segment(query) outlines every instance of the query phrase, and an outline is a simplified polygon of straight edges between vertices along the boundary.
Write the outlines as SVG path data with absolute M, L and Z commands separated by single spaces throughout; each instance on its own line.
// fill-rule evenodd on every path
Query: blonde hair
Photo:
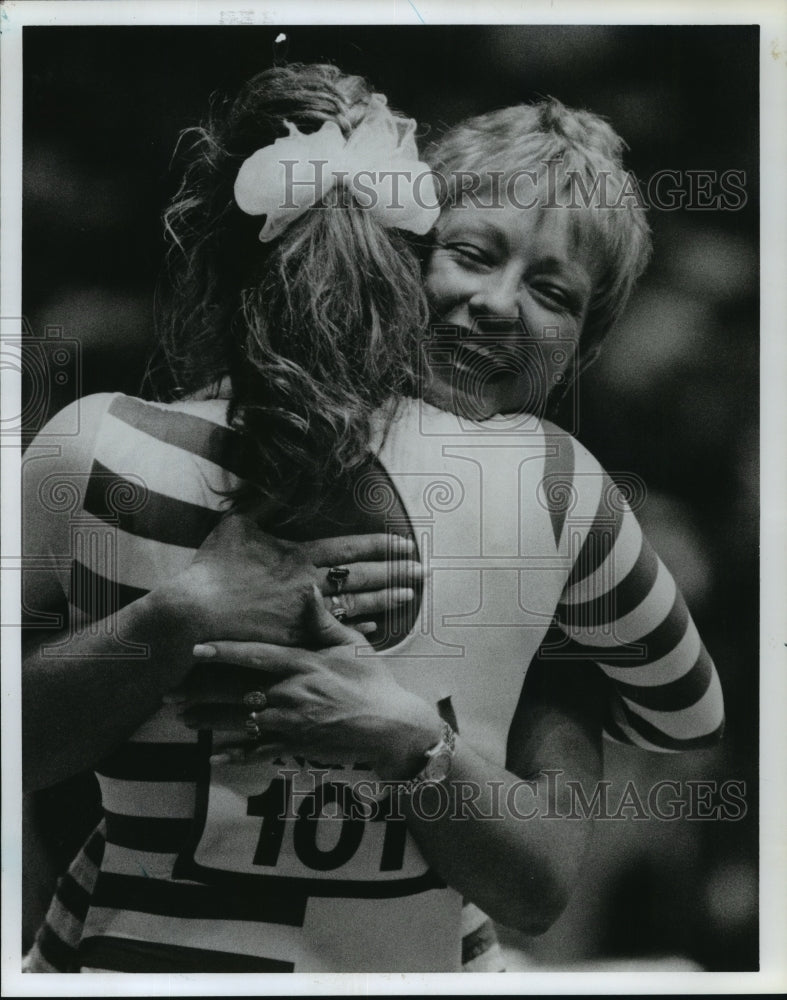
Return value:
M 603 337 L 622 312 L 635 283 L 647 265 L 652 245 L 641 197 L 632 174 L 623 167 L 624 142 L 604 119 L 588 111 L 568 109 L 554 97 L 534 104 L 513 106 L 474 117 L 455 126 L 427 151 L 427 158 L 441 181 L 440 194 L 442 207 L 451 207 L 467 197 L 465 179 L 479 177 L 482 187 L 501 186 L 527 170 L 537 178 L 540 197 L 536 212 L 557 208 L 576 212 L 576 228 L 594 236 L 602 258 L 601 277 L 596 286 L 580 340 L 577 370 L 584 368 L 596 357 Z M 543 202 L 544 193 L 551 201 Z

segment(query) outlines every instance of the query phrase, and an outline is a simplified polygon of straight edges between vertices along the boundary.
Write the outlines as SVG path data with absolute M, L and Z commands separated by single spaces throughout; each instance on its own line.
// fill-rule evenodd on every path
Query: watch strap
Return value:
M 432 747 L 425 752 L 426 764 L 414 777 L 395 783 L 398 790 L 408 793 L 426 783 L 440 783 L 446 780 L 448 776 L 448 769 L 439 777 L 434 777 L 430 766 L 436 757 L 446 757 L 449 764 L 455 753 L 456 743 L 456 734 L 448 722 L 442 721 L 441 739 Z

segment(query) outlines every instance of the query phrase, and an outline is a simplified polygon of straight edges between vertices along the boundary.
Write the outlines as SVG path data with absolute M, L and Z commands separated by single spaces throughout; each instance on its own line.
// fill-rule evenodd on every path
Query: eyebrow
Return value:
M 438 233 L 439 238 L 443 238 L 450 232 L 457 235 L 464 231 L 477 235 L 483 235 L 490 239 L 501 248 L 509 250 L 508 240 L 504 232 L 492 223 L 483 218 L 469 219 L 459 219 L 455 217 L 450 219 L 443 230 Z

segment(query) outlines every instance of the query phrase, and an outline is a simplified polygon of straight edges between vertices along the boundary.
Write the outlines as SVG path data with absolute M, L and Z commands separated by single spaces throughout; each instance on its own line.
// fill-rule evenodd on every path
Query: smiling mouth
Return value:
M 477 344 L 461 343 L 456 348 L 453 354 L 453 365 L 463 373 L 478 375 L 483 375 L 485 380 L 496 381 L 515 375 L 513 362 L 514 356 L 512 351 Z

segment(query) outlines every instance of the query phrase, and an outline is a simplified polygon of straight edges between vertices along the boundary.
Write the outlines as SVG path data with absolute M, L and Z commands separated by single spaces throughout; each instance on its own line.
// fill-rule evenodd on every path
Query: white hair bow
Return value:
M 241 165 L 234 187 L 235 201 L 244 213 L 254 216 L 265 215 L 266 219 L 259 236 L 262 242 L 273 240 L 308 209 L 314 206 L 336 185 L 341 183 L 353 194 L 358 204 L 376 216 L 384 227 L 404 229 L 420 235 L 429 231 L 439 215 L 434 178 L 427 164 L 419 160 L 414 136 L 416 124 L 415 120 L 396 118 L 387 107 L 384 95 L 374 94 L 365 117 L 346 142 L 336 122 L 325 122 L 317 132 L 306 135 L 290 122 L 285 122 L 290 134 L 258 150 Z

